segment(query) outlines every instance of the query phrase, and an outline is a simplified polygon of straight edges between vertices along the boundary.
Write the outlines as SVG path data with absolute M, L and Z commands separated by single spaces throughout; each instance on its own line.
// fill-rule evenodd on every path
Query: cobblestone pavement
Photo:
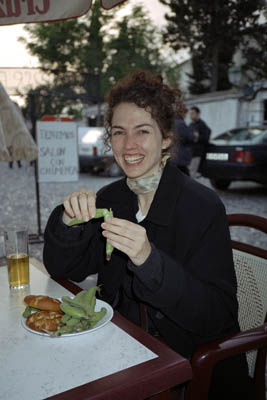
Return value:
M 4 226 L 9 223 L 16 221 L 22 223 L 26 223 L 29 227 L 29 231 L 32 235 L 38 233 L 35 180 L 34 169 L 28 162 L 22 160 L 22 167 L 18 168 L 16 162 L 11 170 L 5 162 L 0 163 L 0 226 Z M 228 191 L 217 191 L 225 206 L 227 213 L 252 213 L 267 217 L 267 188 L 255 183 L 247 182 L 232 183 Z M 43 232 L 49 215 L 55 206 L 61 203 L 65 196 L 74 191 L 84 188 L 89 188 L 95 191 L 116 179 L 102 176 L 93 176 L 89 174 L 80 174 L 78 182 L 56 183 L 40 183 L 39 187 L 40 195 L 40 204 L 41 232 Z M 239 228 L 230 228 L 234 239 L 242 239 L 259 246 L 267 248 L 267 239 L 265 234 L 255 232 L 253 229 Z M 30 244 L 30 254 L 42 261 L 42 253 L 43 243 L 38 244 Z M 201 177 L 196 179 L 204 185 L 209 186 L 209 180 Z

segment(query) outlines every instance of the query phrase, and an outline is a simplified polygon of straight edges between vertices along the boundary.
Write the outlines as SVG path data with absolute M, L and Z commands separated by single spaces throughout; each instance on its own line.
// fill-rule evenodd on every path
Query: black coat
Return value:
M 238 331 L 237 314 L 236 281 L 233 264 L 230 238 L 224 206 L 213 191 L 183 175 L 170 161 L 165 168 L 158 188 L 147 216 L 141 223 L 146 229 L 148 237 L 153 247 L 151 254 L 145 263 L 136 268 L 122 252 L 115 250 L 109 262 L 105 261 L 105 240 L 101 233 L 100 220 L 96 219 L 77 227 L 68 227 L 61 222 L 63 207 L 59 205 L 50 216 L 45 232 L 44 263 L 49 273 L 54 277 L 67 278 L 77 281 L 81 281 L 91 274 L 98 273 L 98 283 L 102 285 L 103 299 L 109 302 L 124 315 L 135 323 L 139 323 L 138 299 L 148 304 L 151 328 L 158 331 L 171 347 L 186 357 L 190 357 L 198 344 Z M 137 197 L 127 186 L 124 178 L 101 189 L 97 196 L 97 208 L 112 208 L 115 216 L 136 222 L 135 215 L 137 211 Z
M 199 119 L 196 121 L 191 122 L 189 126 L 193 131 L 193 132 L 197 132 L 199 133 L 199 137 L 197 142 L 193 144 L 193 157 L 202 156 L 205 154 L 205 150 L 207 145 L 208 145 L 210 136 L 211 134 L 211 130 L 208 126 L 202 119 Z
M 193 152 L 192 151 L 192 145 L 196 142 L 196 138 L 192 129 L 186 125 L 185 121 L 182 119 L 177 119 L 175 122 L 175 129 L 177 137 L 177 152 L 175 160 L 175 163 L 179 166 L 189 166 L 192 159 Z

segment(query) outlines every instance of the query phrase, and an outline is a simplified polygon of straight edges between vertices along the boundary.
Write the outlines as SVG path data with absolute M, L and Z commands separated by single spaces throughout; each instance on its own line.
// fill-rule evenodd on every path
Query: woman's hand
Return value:
M 65 210 L 63 216 L 63 223 L 67 224 L 72 220 L 70 219 L 76 218 L 81 220 L 88 221 L 95 216 L 96 210 L 96 193 L 90 190 L 82 189 L 78 192 L 74 192 L 68 196 L 64 200 L 64 206 Z
M 108 218 L 101 226 L 104 230 L 102 233 L 104 237 L 106 237 L 108 241 L 114 247 L 128 255 L 132 262 L 137 266 L 143 264 L 151 253 L 151 246 L 147 237 L 145 228 L 139 225 L 126 220 L 121 219 L 112 217 L 114 218 Z

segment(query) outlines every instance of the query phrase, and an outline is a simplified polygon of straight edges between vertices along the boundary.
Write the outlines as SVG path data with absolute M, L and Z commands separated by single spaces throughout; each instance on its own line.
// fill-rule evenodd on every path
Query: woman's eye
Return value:
M 151 133 L 147 130 L 140 130 L 140 133 L 143 134 L 148 134 Z
M 114 131 L 113 133 L 112 131 L 112 136 L 116 136 L 124 134 L 123 133 L 123 131 Z

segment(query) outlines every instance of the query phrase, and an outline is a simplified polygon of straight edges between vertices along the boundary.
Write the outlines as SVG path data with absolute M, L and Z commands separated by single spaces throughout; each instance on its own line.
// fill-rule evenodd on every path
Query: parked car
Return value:
M 104 172 L 110 176 L 114 177 L 122 175 L 122 171 L 116 162 L 113 156 L 111 149 L 106 149 L 106 148 L 103 142 L 103 136 L 106 128 L 100 127 L 78 127 L 78 146 L 79 160 L 80 172 L 88 171 L 95 173 Z
M 216 188 L 226 190 L 232 181 L 253 181 L 267 185 L 267 127 L 245 127 L 229 130 L 222 133 L 211 140 L 199 168 L 199 171 L 201 175 L 210 179 L 212 185 Z

